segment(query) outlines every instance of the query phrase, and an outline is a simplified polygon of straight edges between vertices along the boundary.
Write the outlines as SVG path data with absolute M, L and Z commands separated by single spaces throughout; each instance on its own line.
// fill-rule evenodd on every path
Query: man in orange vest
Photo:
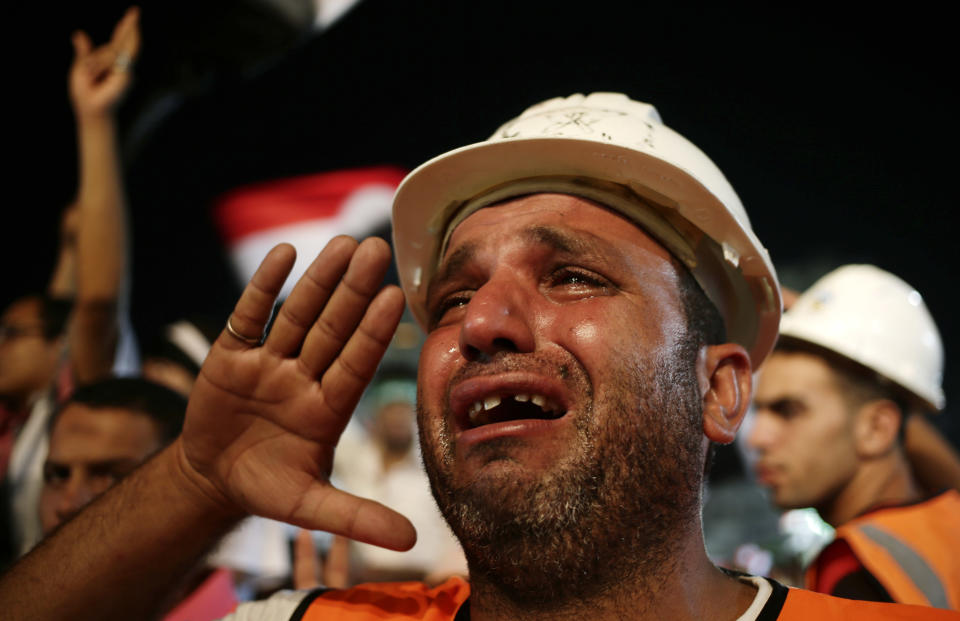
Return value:
M 915 479 L 903 443 L 907 415 L 940 411 L 945 403 L 941 383 L 943 352 L 938 331 L 919 293 L 896 276 L 870 265 L 848 265 L 829 273 L 798 298 L 782 319 L 780 341 L 762 369 L 755 400 L 756 416 L 747 440 L 758 453 L 756 468 L 760 482 L 770 488 L 774 502 L 782 508 L 814 507 L 836 530 L 836 539 L 824 549 L 808 570 L 807 585 L 810 589 L 853 599 L 902 602 L 960 610 L 960 495 L 954 489 L 926 498 Z
M 383 240 L 336 238 L 319 255 L 279 310 L 268 336 L 262 334 L 294 257 L 291 246 L 279 245 L 265 258 L 209 354 L 193 391 L 181 440 L 81 514 L 0 581 L 0 609 L 10 618 L 62 618 L 78 611 L 91 618 L 147 617 L 173 575 L 249 512 L 395 549 L 408 549 L 417 536 L 406 519 L 382 505 L 338 491 L 327 481 L 337 440 L 401 318 L 404 295 L 427 336 L 419 362 L 418 415 L 424 460 L 439 507 L 466 551 L 471 581 L 453 578 L 432 590 L 421 583 L 375 584 L 344 590 L 287 593 L 237 610 L 239 619 L 709 619 L 947 619 L 952 614 L 927 608 L 855 602 L 788 588 L 767 579 L 729 574 L 714 566 L 705 553 L 700 518 L 702 477 L 711 442 L 731 443 L 749 403 L 752 371 L 773 347 L 780 316 L 779 288 L 768 255 L 753 233 L 740 201 L 718 169 L 700 150 L 664 125 L 653 107 L 618 94 L 598 93 L 544 101 L 502 127 L 490 140 L 441 155 L 408 175 L 394 199 L 394 237 L 402 290 L 379 286 L 390 260 Z

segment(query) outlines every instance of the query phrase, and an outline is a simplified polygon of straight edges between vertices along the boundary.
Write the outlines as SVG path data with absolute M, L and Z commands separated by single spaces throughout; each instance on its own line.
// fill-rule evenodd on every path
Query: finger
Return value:
M 300 505 L 291 520 L 296 525 L 314 530 L 323 530 L 359 541 L 399 551 L 409 550 L 416 542 L 416 530 L 408 519 L 399 513 L 375 501 L 358 497 L 327 485 L 316 483 L 302 496 Z
M 297 283 L 279 311 L 265 345 L 280 356 L 288 356 L 296 353 L 300 348 L 305 336 L 329 298 L 334 289 L 346 270 L 358 245 L 357 241 L 347 236 L 338 236 L 330 241 L 314 260 Z
M 349 586 L 349 544 L 350 540 L 342 536 L 334 535 L 322 567 L 322 583 L 329 588 L 344 589 Z
M 137 51 L 130 46 L 137 46 L 139 37 L 139 7 L 130 7 L 125 13 L 115 26 L 110 39 L 109 46 L 119 50 L 123 49 L 128 52 Z
M 353 411 L 363 391 L 371 380 L 382 357 L 390 343 L 403 312 L 404 300 L 401 290 L 394 286 L 389 286 L 380 292 L 370 305 L 360 324 L 339 355 L 321 379 L 321 389 L 323 401 L 319 408 L 319 415 L 346 420 Z
M 320 564 L 312 536 L 310 531 L 301 528 L 297 533 L 294 543 L 292 577 L 294 589 L 301 590 L 313 589 L 320 586 Z
M 290 244 L 280 244 L 272 249 L 266 256 L 244 290 L 229 319 L 230 324 L 238 334 L 249 339 L 259 339 L 271 314 L 275 300 L 293 266 L 296 255 L 295 249 Z M 234 336 L 225 328 L 216 342 L 229 349 L 246 349 L 252 345 Z
M 89 54 L 92 48 L 92 43 L 88 35 L 83 31 L 78 30 L 72 34 L 71 39 L 74 48 L 75 62 L 82 60 Z
M 139 9 L 136 7 L 132 7 L 117 26 L 122 26 L 122 31 L 115 38 L 116 42 L 114 46 L 118 52 L 121 52 L 126 54 L 130 62 L 136 59 L 140 48 L 141 38 L 139 24 Z
M 342 350 L 320 379 L 317 392 L 317 398 L 308 411 L 295 408 L 281 408 L 270 419 L 276 424 L 311 441 L 334 446 L 338 440 L 364 390 L 373 378 L 378 365 L 390 343 L 403 312 L 404 300 L 401 290 L 395 286 L 388 286 L 378 294 L 371 303 L 359 325 Z
M 370 238 L 360 244 L 353 256 L 345 274 L 318 318 L 306 336 L 299 360 L 309 374 L 319 376 L 323 374 L 351 336 L 359 323 L 371 301 L 377 293 L 390 261 L 389 246 L 382 239 Z

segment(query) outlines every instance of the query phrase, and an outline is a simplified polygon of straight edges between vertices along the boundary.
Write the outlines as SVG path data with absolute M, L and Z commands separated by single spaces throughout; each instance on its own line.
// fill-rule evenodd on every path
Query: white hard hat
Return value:
M 941 386 L 943 362 L 943 347 L 937 328 L 919 293 L 907 283 L 892 274 L 871 265 L 848 265 L 836 269 L 820 279 L 800 296 L 781 321 L 781 335 L 794 340 L 804 341 L 837 353 L 872 370 L 910 392 L 934 410 L 941 410 L 946 403 Z
M 739 198 L 714 163 L 690 142 L 663 124 L 654 107 L 611 92 L 552 99 L 531 107 L 519 117 L 503 125 L 489 140 L 444 153 L 415 169 L 401 184 L 394 199 L 393 234 L 401 284 L 413 313 L 422 327 L 427 326 L 426 292 L 448 238 L 459 222 L 481 207 L 521 195 L 542 192 L 557 192 L 580 196 L 603 204 L 636 222 L 683 262 L 721 313 L 730 339 L 745 346 L 757 367 L 775 343 L 781 308 L 779 285 L 769 256 L 754 234 Z

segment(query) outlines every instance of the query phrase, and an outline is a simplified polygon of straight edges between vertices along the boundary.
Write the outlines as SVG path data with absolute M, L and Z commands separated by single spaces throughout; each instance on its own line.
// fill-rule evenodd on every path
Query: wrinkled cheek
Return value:
M 435 413 L 442 411 L 448 382 L 460 359 L 459 351 L 453 330 L 439 330 L 429 334 L 420 354 L 418 374 L 418 396 L 422 410 Z
M 418 422 L 424 449 L 430 448 L 444 455 L 449 449 L 450 440 L 444 417 L 448 382 L 462 360 L 457 344 L 455 330 L 436 331 L 428 336 L 421 353 L 418 377 Z
M 591 316 L 580 320 L 573 326 L 568 329 L 562 346 L 569 351 L 583 366 L 583 370 L 592 384 L 604 379 L 598 376 L 598 372 L 604 365 L 598 363 L 598 356 L 600 360 L 623 359 L 620 349 L 623 343 L 619 340 L 611 342 L 604 339 L 604 333 L 612 332 L 603 328 L 604 324 L 603 320 Z

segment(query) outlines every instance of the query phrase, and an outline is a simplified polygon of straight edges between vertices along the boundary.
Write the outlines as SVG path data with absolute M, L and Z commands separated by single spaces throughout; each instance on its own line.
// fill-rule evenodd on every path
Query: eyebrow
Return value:
M 442 262 L 440 268 L 431 280 L 427 289 L 426 299 L 430 300 L 436 287 L 441 283 L 449 279 L 471 261 L 478 251 L 478 245 L 474 242 L 468 242 L 453 251 L 446 260 Z
M 753 400 L 753 404 L 756 409 L 776 409 L 781 408 L 790 403 L 798 403 L 804 405 L 806 402 L 801 395 L 788 394 L 765 400 L 754 398 Z
M 620 259 L 608 251 L 606 245 L 597 237 L 591 233 L 583 231 L 573 234 L 564 229 L 550 226 L 539 225 L 530 227 L 518 233 L 524 239 L 545 246 L 556 252 L 567 255 L 603 258 L 613 263 L 621 263 Z M 428 286 L 426 300 L 430 299 L 436 287 L 452 277 L 470 263 L 479 251 L 479 245 L 475 242 L 467 242 L 455 250 L 444 260 Z
M 589 232 L 581 232 L 577 235 L 572 234 L 565 230 L 554 227 L 544 226 L 535 226 L 522 231 L 520 235 L 529 240 L 547 246 L 558 252 L 574 255 L 609 256 L 608 252 L 603 252 L 599 239 Z

